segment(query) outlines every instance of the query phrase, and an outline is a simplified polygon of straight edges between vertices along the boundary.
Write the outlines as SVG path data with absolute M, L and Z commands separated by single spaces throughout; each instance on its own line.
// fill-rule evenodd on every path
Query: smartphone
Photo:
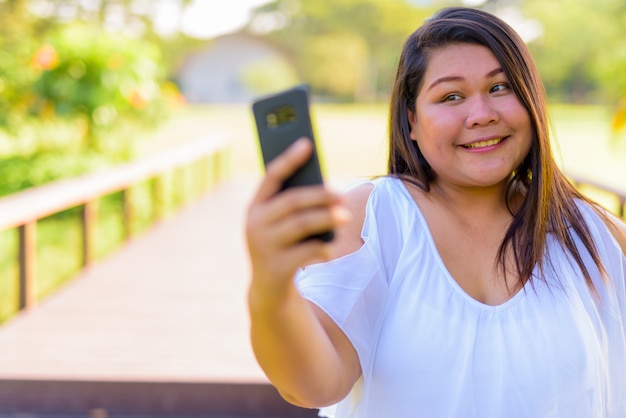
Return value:
M 280 92 L 254 100 L 252 105 L 264 167 L 300 137 L 305 137 L 313 142 L 313 151 L 310 159 L 283 183 L 281 191 L 291 187 L 323 184 L 323 178 L 310 115 L 309 104 L 309 87 L 305 83 Z M 308 238 L 330 241 L 335 237 L 332 230 Z

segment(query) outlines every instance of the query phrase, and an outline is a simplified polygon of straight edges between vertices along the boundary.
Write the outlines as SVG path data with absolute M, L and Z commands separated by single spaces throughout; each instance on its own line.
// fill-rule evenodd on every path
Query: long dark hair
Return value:
M 513 254 L 519 278 L 514 290 L 522 288 L 529 280 L 532 285 L 534 267 L 538 265 L 542 274 L 549 260 L 545 258 L 548 233 L 552 234 L 562 247 L 570 253 L 582 271 L 586 282 L 595 293 L 591 277 L 575 244 L 573 234 L 578 235 L 600 271 L 604 271 L 596 248 L 575 199 L 580 199 L 591 203 L 576 190 L 557 166 L 550 145 L 550 127 L 547 112 L 545 91 L 533 59 L 523 40 L 510 26 L 496 16 L 478 9 L 453 7 L 443 9 L 429 19 L 407 39 L 401 54 L 391 98 L 388 174 L 406 179 L 428 193 L 436 175 L 424 157 L 415 141 L 411 140 L 407 110 L 416 111 L 415 105 L 432 52 L 452 44 L 465 43 L 481 45 L 490 49 L 501 65 L 513 90 L 528 113 L 531 121 L 533 137 L 529 153 L 512 175 L 507 187 L 507 205 L 513 216 L 513 220 L 499 249 L 498 262 L 506 276 L 505 256 L 509 247 Z M 516 190 L 526 196 L 520 207 L 513 210 L 512 200 Z

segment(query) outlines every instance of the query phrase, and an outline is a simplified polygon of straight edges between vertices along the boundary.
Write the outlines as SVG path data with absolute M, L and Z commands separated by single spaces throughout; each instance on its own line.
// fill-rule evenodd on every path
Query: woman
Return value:
M 545 99 L 537 70 L 524 43 L 510 27 L 492 14 L 468 8 L 448 8 L 439 12 L 408 38 L 401 55 L 391 103 L 389 174 L 338 197 L 320 186 L 278 193 L 281 182 L 310 156 L 308 142 L 298 142 L 270 165 L 248 212 L 247 236 L 252 265 L 252 280 L 249 292 L 252 343 L 260 365 L 286 400 L 308 408 L 338 404 L 325 412 L 335 417 L 569 417 L 626 417 L 626 226 L 579 194 L 559 170 L 551 154 Z M 302 238 L 331 228 L 335 228 L 338 236 L 331 245 Z

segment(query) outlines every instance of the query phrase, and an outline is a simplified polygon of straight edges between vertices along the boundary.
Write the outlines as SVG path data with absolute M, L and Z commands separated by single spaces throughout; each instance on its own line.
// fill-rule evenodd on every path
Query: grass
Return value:
M 387 148 L 387 110 L 385 105 L 348 105 L 314 104 L 312 110 L 317 141 L 320 148 L 326 176 L 332 186 L 341 189 L 356 181 L 385 173 Z M 555 153 L 559 162 L 566 172 L 580 175 L 600 183 L 623 188 L 623 181 L 626 177 L 626 131 L 617 136 L 610 133 L 611 113 L 603 107 L 554 105 L 550 109 L 555 131 Z M 261 176 L 262 166 L 250 107 L 242 105 L 222 106 L 196 106 L 178 114 L 159 131 L 149 135 L 143 143 L 142 154 L 159 151 L 188 138 L 218 134 L 226 135 L 232 143 L 230 170 L 233 176 Z M 79 254 L 80 236 L 78 212 L 73 210 L 40 221 L 38 233 L 40 240 L 38 247 L 39 258 L 38 297 L 43 298 L 74 277 L 80 266 Z M 0 322 L 10 317 L 17 307 L 16 231 L 0 231 Z M 97 258 L 104 259 L 118 248 L 123 239 L 121 197 L 116 194 L 105 198 L 100 204 L 101 215 L 97 231 L 99 245 L 96 249 Z M 139 233 L 149 228 L 154 209 L 150 197 L 150 184 L 146 182 L 133 189 L 133 198 L 137 206 L 136 212 L 139 216 L 133 228 Z M 173 184 L 180 172 L 171 174 L 166 180 L 166 206 L 171 213 L 184 202 L 180 192 Z
M 568 174 L 589 180 L 616 189 L 624 190 L 626 175 L 626 132 L 615 133 L 611 131 L 611 113 L 607 108 L 596 106 L 555 105 L 551 107 L 551 113 L 555 130 L 555 136 L 554 147 L 556 156 L 564 171 Z M 617 211 L 619 203 L 615 196 L 594 188 L 585 186 L 580 189 L 589 196 L 613 211 Z
M 551 114 L 556 131 L 555 138 L 555 146 L 558 157 L 565 171 L 576 173 L 595 179 L 603 184 L 624 185 L 623 180 L 626 176 L 626 132 L 616 133 L 611 131 L 611 112 L 603 107 L 589 106 L 555 105 L 551 107 Z

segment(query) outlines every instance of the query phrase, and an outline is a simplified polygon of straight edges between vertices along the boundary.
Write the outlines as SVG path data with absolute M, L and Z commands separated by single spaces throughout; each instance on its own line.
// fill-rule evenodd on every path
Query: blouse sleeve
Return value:
M 606 274 L 607 284 L 600 280 L 593 284 L 607 292 L 604 296 L 610 300 L 610 305 L 614 310 L 613 314 L 621 319 L 625 334 L 626 332 L 626 257 L 616 239 L 609 230 L 604 220 L 599 217 L 593 210 L 587 206 L 584 210 L 588 226 L 592 235 Z
M 367 370 L 372 358 L 372 354 L 380 323 L 387 293 L 387 281 L 379 244 L 379 230 L 377 225 L 373 200 L 374 190 L 368 200 L 363 228 L 361 233 L 364 243 L 358 251 L 340 258 L 325 263 L 315 264 L 300 270 L 296 277 L 296 286 L 304 297 L 319 306 L 343 331 L 356 350 L 363 370 Z
M 605 356 L 609 369 L 608 383 L 612 390 L 611 394 L 620 394 L 607 399 L 607 416 L 626 416 L 626 398 L 621 394 L 626 394 L 626 257 L 617 241 L 601 218 L 590 208 L 585 208 L 587 222 L 606 273 L 605 280 L 602 280 L 600 273 L 593 275 L 594 283 L 602 302 L 598 304 L 598 311 L 602 316 L 603 330 L 602 334 L 606 342 Z M 589 257 L 589 265 L 593 264 Z

